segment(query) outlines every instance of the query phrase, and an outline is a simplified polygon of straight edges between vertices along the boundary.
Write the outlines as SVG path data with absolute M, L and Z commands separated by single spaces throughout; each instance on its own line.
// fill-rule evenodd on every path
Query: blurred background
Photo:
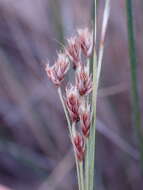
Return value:
M 66 41 L 67 38 L 74 34 L 77 28 L 92 27 L 91 13 L 92 1 L 82 0 L 0 0 L 0 184 L 14 190 L 77 190 L 77 181 L 75 177 L 75 171 L 73 154 L 71 144 L 68 135 L 67 125 L 60 101 L 55 87 L 48 79 L 44 69 L 47 59 L 53 64 L 57 56 L 57 52 Z M 96 184 L 98 190 L 141 190 L 143 187 L 143 183 L 138 145 L 132 117 L 131 89 L 130 68 L 128 52 L 128 37 L 127 33 L 125 1 L 121 0 L 115 1 L 111 0 L 111 11 L 107 34 L 98 101 L 97 116 L 96 160 Z M 143 103 L 142 99 L 143 85 L 143 66 L 142 62 L 143 58 L 143 4 L 141 0 L 136 0 L 133 5 L 135 20 L 135 28 L 137 52 L 138 66 L 138 85 L 140 100 L 141 117 L 143 114 Z M 98 7 L 98 37 L 100 37 L 100 27 L 101 25 L 104 1 L 100 1 Z M 4 190 L 4 186 L 0 188 Z

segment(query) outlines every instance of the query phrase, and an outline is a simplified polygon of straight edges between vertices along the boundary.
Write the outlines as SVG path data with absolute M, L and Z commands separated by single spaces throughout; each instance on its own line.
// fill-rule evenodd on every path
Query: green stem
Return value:
M 90 161 L 89 172 L 89 190 L 93 190 L 94 182 L 94 170 L 95 154 L 95 140 L 96 124 L 96 110 L 97 94 L 97 80 L 96 76 L 97 70 L 97 59 L 96 52 L 94 49 L 93 68 L 93 86 L 92 101 L 93 115 L 92 126 L 91 126 L 89 139 L 90 143 L 90 159 L 89 163 Z
M 86 141 L 86 151 L 85 164 L 85 189 L 88 190 L 89 184 L 89 157 L 90 151 L 89 153 L 90 148 L 89 150 L 90 146 L 89 148 L 89 137 Z
M 85 189 L 88 190 L 89 182 L 89 155 L 90 157 L 89 153 L 90 154 L 89 150 L 90 150 L 89 142 L 89 138 L 87 138 L 86 141 L 86 147 L 85 162 Z M 91 66 L 90 63 L 90 59 L 88 57 L 87 62 L 88 70 L 88 74 L 90 74 L 91 67 L 90 69 Z M 91 95 L 87 96 L 87 105 L 90 104 L 91 96 L 89 96 Z
M 77 172 L 78 184 L 79 190 L 82 190 L 82 186 L 81 179 L 80 174 L 81 176 L 80 172 L 80 168 L 79 163 L 77 159 L 76 153 L 75 153 L 76 167 Z
M 137 58 L 136 54 L 135 39 L 134 30 L 133 15 L 132 4 L 132 0 L 126 0 L 126 6 L 127 18 L 128 36 L 129 53 L 130 59 L 131 77 L 132 85 L 131 83 L 132 100 L 133 112 L 134 116 L 134 120 L 136 131 L 137 136 L 138 136 L 140 152 L 140 156 L 142 168 L 143 170 L 143 137 L 141 133 L 141 119 L 140 114 L 139 99 L 137 83 Z
M 99 58 L 97 62 L 97 58 L 95 44 L 94 45 L 92 62 L 93 66 L 92 72 L 93 70 L 93 85 L 92 100 L 92 104 L 93 114 L 92 125 L 91 127 L 89 140 L 90 142 L 90 158 L 91 163 L 89 167 L 89 179 L 90 181 L 89 186 L 89 190 L 93 190 L 94 186 L 94 172 L 95 154 L 95 144 L 96 126 L 96 116 L 97 98 L 97 93 L 99 84 L 99 80 L 101 71 L 101 67 L 103 58 L 104 46 L 104 42 L 107 26 L 108 21 L 109 17 L 110 7 L 110 0 L 106 0 L 105 2 L 105 6 L 104 10 L 102 28 L 101 33 L 101 37 L 99 53 Z M 94 24 L 94 42 L 96 42 L 96 10 L 97 4 L 96 6 L 97 1 L 95 0 L 94 1 L 94 18 L 93 16 Z M 98 61 L 98 66 L 97 64 Z
M 97 71 L 97 60 L 95 47 L 96 37 L 96 5 L 97 7 L 96 2 L 97 4 L 96 0 L 93 0 L 93 10 L 92 14 L 93 22 L 93 52 L 91 60 L 92 67 L 91 71 L 93 72 L 93 87 L 92 98 L 91 102 L 92 102 L 93 115 L 92 124 L 90 129 L 89 144 L 89 164 L 90 162 L 88 173 L 89 178 L 88 189 L 86 190 L 93 190 L 94 182 L 94 171 L 95 153 L 95 132 L 96 128 L 95 124 L 96 118 L 96 94 L 97 92 L 96 87 L 97 79 L 96 75 Z
M 97 0 L 93 0 L 92 11 L 93 27 L 93 38 L 94 42 L 93 46 L 95 46 L 96 38 L 96 34 L 97 32 L 96 33 L 97 26 L 96 22 L 97 23 L 96 19 L 97 9 L 96 11 L 97 7 Z
M 81 183 L 81 190 L 84 190 L 84 185 L 85 187 L 84 182 L 84 176 L 83 165 L 83 161 L 79 162 L 80 171 Z

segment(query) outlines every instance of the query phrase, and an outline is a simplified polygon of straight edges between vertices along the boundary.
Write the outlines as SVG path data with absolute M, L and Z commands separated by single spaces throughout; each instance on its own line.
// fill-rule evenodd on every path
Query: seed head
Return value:
M 85 56 L 89 57 L 91 55 L 93 47 L 93 32 L 91 32 L 87 29 L 89 28 L 84 28 L 86 29 L 79 29 L 78 32 L 78 40 L 82 50 Z
M 85 141 L 82 135 L 78 132 L 76 132 L 76 134 L 73 138 L 74 148 L 75 146 L 76 155 L 79 161 L 82 161 L 84 159 L 85 151 Z
M 70 86 L 69 88 L 66 88 L 66 102 L 67 108 L 69 112 L 72 122 L 78 122 L 79 120 L 79 111 L 80 101 L 78 92 L 76 88 L 77 87 L 75 87 L 71 85 Z
M 90 106 L 89 105 L 85 106 L 86 105 L 81 105 L 79 111 L 80 109 L 79 113 L 80 111 L 80 124 L 83 136 L 88 137 L 89 136 L 90 128 L 91 119 L 90 118 Z
M 59 53 L 58 56 L 58 58 L 54 65 L 50 67 L 48 63 L 46 66 L 46 71 L 48 76 L 51 80 L 56 86 L 59 86 L 64 79 L 65 75 L 67 72 L 69 68 L 69 61 L 67 56 L 63 53 Z
M 82 96 L 87 95 L 92 91 L 92 79 L 91 74 L 90 76 L 88 70 L 87 66 L 79 66 L 78 70 L 77 70 L 75 78 L 76 82 L 76 86 L 78 90 L 80 95 Z
M 81 50 L 80 45 L 78 42 L 77 36 L 74 36 L 67 40 L 68 41 L 68 45 L 66 49 L 65 50 L 66 54 L 68 55 L 70 59 L 73 63 L 73 67 L 75 70 L 78 65 L 80 61 L 81 54 Z

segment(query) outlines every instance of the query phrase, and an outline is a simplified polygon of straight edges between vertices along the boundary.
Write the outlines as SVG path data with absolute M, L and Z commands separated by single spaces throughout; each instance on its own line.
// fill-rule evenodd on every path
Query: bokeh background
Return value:
M 69 139 L 66 121 L 56 89 L 48 79 L 44 69 L 47 59 L 53 64 L 57 56 L 57 52 L 66 41 L 67 38 L 74 34 L 77 28 L 92 27 L 91 11 L 92 1 L 82 0 L 0 0 L 0 184 L 8 187 L 14 190 L 77 190 L 77 182 L 75 176 L 74 159 L 71 144 Z M 98 190 L 143 190 L 143 180 L 141 172 L 141 165 L 139 161 L 139 153 L 132 115 L 130 67 L 128 52 L 128 37 L 127 33 L 125 0 L 111 0 L 111 11 L 106 40 L 99 94 L 98 98 L 97 119 L 96 158 L 96 184 Z M 143 66 L 142 62 L 143 58 L 143 5 L 142 0 L 137 0 L 133 2 L 138 66 L 138 85 L 140 100 L 141 115 L 143 115 L 143 103 L 142 99 L 143 89 Z M 100 36 L 100 31 L 104 2 L 99 0 L 98 11 L 98 39 Z

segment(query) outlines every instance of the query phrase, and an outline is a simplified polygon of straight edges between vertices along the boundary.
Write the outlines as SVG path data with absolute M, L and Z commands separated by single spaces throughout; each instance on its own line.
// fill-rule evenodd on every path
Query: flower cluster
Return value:
M 74 71 L 74 85 L 72 84 L 68 85 L 65 90 L 65 98 L 64 96 L 65 105 L 67 109 L 71 124 L 71 126 L 75 125 L 75 132 L 73 136 L 71 133 L 71 138 L 78 161 L 83 161 L 85 155 L 86 139 L 90 136 L 91 115 L 91 111 L 90 106 L 88 101 L 90 94 L 92 90 L 92 77 L 89 71 L 90 66 L 88 60 L 91 55 L 93 47 L 93 33 L 86 28 L 85 29 L 81 29 L 77 31 L 77 35 L 73 36 L 67 40 L 67 45 L 64 49 L 63 53 L 58 53 L 58 58 L 54 65 L 50 67 L 47 63 L 46 69 L 47 75 L 59 89 L 65 76 L 70 67 L 70 63 L 72 64 Z

